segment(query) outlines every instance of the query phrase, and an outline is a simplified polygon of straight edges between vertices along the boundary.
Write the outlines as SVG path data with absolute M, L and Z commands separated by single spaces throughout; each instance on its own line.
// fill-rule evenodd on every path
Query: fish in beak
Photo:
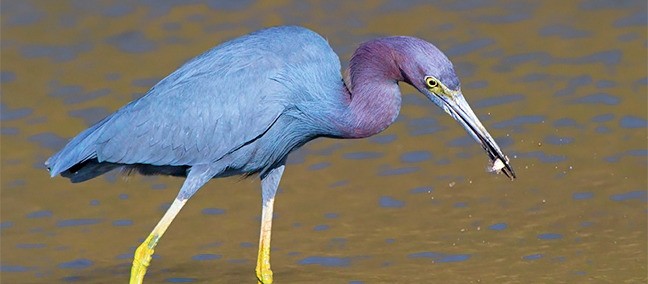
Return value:
M 508 157 L 504 155 L 498 145 L 476 116 L 459 90 L 447 99 L 444 99 L 444 109 L 457 121 L 463 126 L 466 130 L 482 147 L 487 153 L 491 162 L 489 169 L 493 172 L 502 172 L 512 180 L 516 178 L 515 173 L 510 164 Z
M 434 77 L 429 76 L 425 78 L 426 88 L 420 88 L 421 92 L 425 94 L 428 98 L 440 107 L 462 125 L 466 130 L 482 147 L 488 155 L 490 160 L 489 171 L 498 173 L 502 172 L 512 180 L 516 178 L 515 173 L 510 164 L 508 158 L 502 152 L 500 148 L 476 116 L 462 94 L 461 90 L 451 90 L 441 83 Z

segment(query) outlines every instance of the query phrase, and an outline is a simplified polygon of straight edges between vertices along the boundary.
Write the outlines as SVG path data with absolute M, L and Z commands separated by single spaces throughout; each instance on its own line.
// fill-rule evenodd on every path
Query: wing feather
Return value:
M 311 85 L 312 74 L 322 71 L 327 72 L 325 78 L 337 76 L 340 68 L 339 61 L 324 39 L 312 31 L 298 27 L 279 27 L 260 31 L 226 42 L 192 59 L 155 85 L 145 96 L 128 104 L 97 124 L 82 132 L 46 162 L 53 176 L 90 160 L 97 159 L 93 163 L 166 165 L 173 166 L 189 166 L 197 164 L 214 162 L 256 140 L 270 128 L 286 110 L 294 108 L 294 104 L 306 100 L 327 101 L 317 96 L 336 90 L 322 90 L 316 79 Z
M 260 135 L 282 114 L 284 107 L 282 100 L 277 98 L 287 91 L 272 79 L 281 69 L 272 54 L 260 54 L 256 49 L 255 56 L 233 55 L 222 49 L 217 59 L 212 56 L 200 56 L 185 65 L 153 87 L 145 96 L 117 111 L 98 132 L 96 155 L 99 161 L 128 164 L 139 163 L 158 165 L 188 165 L 200 163 L 212 162 Z

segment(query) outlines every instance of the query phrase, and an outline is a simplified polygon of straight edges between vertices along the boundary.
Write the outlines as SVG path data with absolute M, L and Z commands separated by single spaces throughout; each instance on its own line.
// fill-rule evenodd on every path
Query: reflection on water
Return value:
M 269 25 L 300 24 L 322 33 L 341 56 L 343 67 L 359 42 L 379 36 L 400 34 L 418 36 L 434 42 L 451 57 L 462 80 L 462 90 L 483 122 L 510 157 L 519 177 L 515 182 L 486 173 L 487 157 L 456 123 L 408 86 L 403 86 L 403 107 L 395 125 L 377 136 L 362 140 L 317 140 L 292 155 L 276 203 L 273 237 L 273 267 L 277 281 L 290 283 L 499 282 L 646 282 L 647 266 L 647 108 L 646 1 L 585 1 L 562 3 L 554 2 L 404 1 L 307 2 L 301 1 L 145 1 L 135 4 L 96 1 L 48 2 L 12 1 L 2 3 L 2 64 L 0 68 L 1 175 L 0 270 L 3 283 L 45 283 L 62 282 L 103 283 L 124 282 L 128 277 L 132 253 L 168 207 L 182 181 L 166 177 L 123 177 L 115 172 L 82 184 L 70 184 L 65 178 L 50 179 L 41 163 L 77 133 L 141 94 L 183 62 L 222 41 Z M 253 282 L 260 209 L 257 180 L 232 178 L 213 181 L 196 195 L 179 216 L 158 247 L 147 280 L 153 282 Z

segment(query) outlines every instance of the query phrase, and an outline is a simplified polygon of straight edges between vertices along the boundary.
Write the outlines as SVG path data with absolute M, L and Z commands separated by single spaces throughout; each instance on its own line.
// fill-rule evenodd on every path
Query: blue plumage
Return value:
M 337 99 L 329 94 L 336 93 L 328 86 L 328 82 L 339 82 L 332 88 L 341 88 L 339 59 L 322 37 L 307 29 L 296 27 L 278 27 L 251 34 L 220 45 L 189 61 L 157 84 L 143 97 L 130 103 L 75 138 L 62 150 L 46 161 L 52 176 L 63 173 L 74 181 L 82 181 L 92 177 L 85 167 L 99 163 L 110 165 L 107 169 L 120 165 L 136 169 L 146 168 L 146 174 L 163 173 L 174 165 L 179 172 L 175 175 L 182 175 L 182 167 L 198 164 L 213 164 L 225 160 L 223 175 L 260 172 L 271 165 L 282 161 L 291 150 L 313 138 L 324 135 L 335 136 L 334 130 L 320 127 L 318 120 L 300 113 L 305 106 L 335 104 Z M 83 168 L 74 166 L 87 161 Z M 98 175 L 104 173 L 92 168 Z
M 271 283 L 273 279 L 269 264 L 271 223 L 274 198 L 285 167 L 285 160 L 291 151 L 318 137 L 347 138 L 364 138 L 383 131 L 396 119 L 402 106 L 398 82 L 407 82 L 457 120 L 486 151 L 492 163 L 492 169 L 514 178 L 514 172 L 496 143 L 480 122 L 462 95 L 459 81 L 449 59 L 431 43 L 412 37 L 394 37 L 380 38 L 363 43 L 352 56 L 347 79 L 341 79 L 339 59 L 324 39 L 313 31 L 299 27 L 275 27 L 252 33 L 224 43 L 190 60 L 150 89 L 145 96 L 128 104 L 95 125 L 82 132 L 46 162 L 52 176 L 60 174 L 74 182 L 86 181 L 118 167 L 144 174 L 187 176 L 173 203 L 149 236 L 136 250 L 131 273 L 131 283 L 141 283 L 153 253 L 153 249 L 175 216 L 194 193 L 212 178 L 234 175 L 260 174 L 263 206 L 257 277 L 260 283 Z

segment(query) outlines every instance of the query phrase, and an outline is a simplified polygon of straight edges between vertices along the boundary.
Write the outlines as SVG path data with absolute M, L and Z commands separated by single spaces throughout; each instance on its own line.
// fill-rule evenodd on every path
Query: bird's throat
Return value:
M 381 132 L 394 122 L 399 113 L 401 104 L 401 97 L 398 82 L 404 80 L 399 66 L 395 57 L 398 53 L 392 45 L 377 41 L 371 41 L 363 44 L 355 51 L 350 61 L 349 68 L 345 74 L 345 98 L 348 98 L 346 109 L 344 115 L 344 133 L 350 138 L 361 138 L 370 136 Z
M 357 85 L 351 90 L 347 89 L 348 94 L 345 95 L 350 99 L 343 115 L 343 120 L 344 136 L 348 138 L 362 138 L 374 135 L 382 131 L 394 122 L 399 113 L 401 104 L 401 96 L 398 86 L 395 81 L 385 81 L 379 82 L 375 82 L 369 85 Z

